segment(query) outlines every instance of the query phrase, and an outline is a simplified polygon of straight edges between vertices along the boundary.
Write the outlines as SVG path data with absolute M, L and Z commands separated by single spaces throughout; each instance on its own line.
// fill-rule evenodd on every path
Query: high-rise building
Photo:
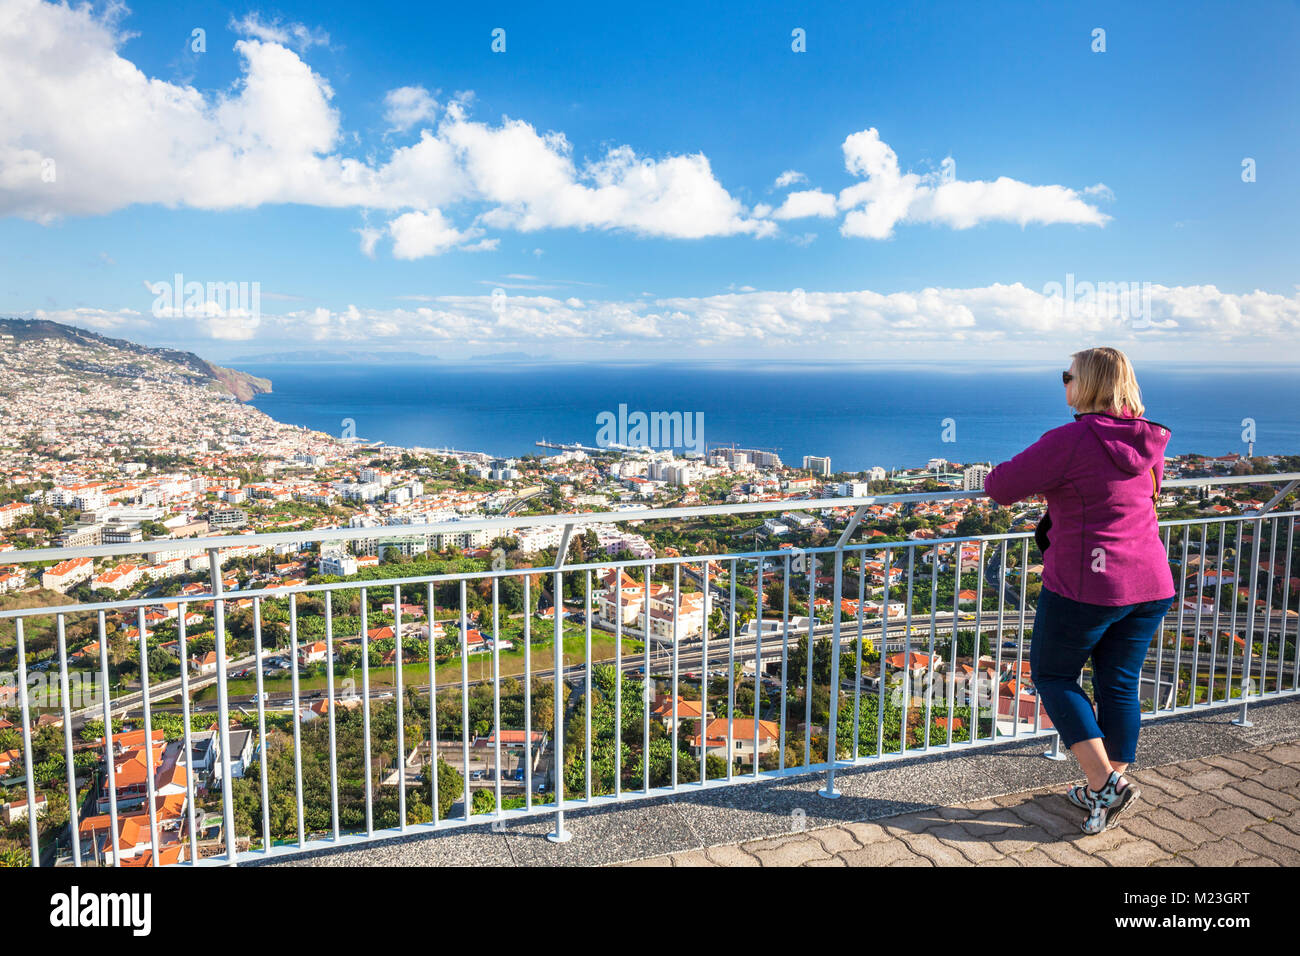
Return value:
M 985 464 L 973 464 L 963 470 L 963 490 L 983 490 L 985 479 L 991 469 L 989 462 Z
M 811 456 L 805 456 L 803 459 L 803 468 L 811 471 L 816 475 L 827 476 L 831 473 L 830 469 L 831 461 L 829 457 Z

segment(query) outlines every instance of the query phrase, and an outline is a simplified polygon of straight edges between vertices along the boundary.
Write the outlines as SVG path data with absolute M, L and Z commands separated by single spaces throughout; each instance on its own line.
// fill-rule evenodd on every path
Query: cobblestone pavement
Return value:
M 1142 793 L 1113 828 L 1091 836 L 1079 831 L 1085 813 L 1068 802 L 1062 785 L 897 815 L 866 823 L 848 823 L 792 834 L 653 857 L 618 865 L 656 866 L 1300 866 L 1300 739 L 1198 759 L 1184 760 L 1126 774 Z

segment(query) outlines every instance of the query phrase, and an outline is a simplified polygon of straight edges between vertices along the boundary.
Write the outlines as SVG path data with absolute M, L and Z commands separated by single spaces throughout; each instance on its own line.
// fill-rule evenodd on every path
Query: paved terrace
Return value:
M 1232 725 L 1237 707 L 1144 722 L 1137 759 L 1127 775 L 1141 787 L 1142 798 L 1115 828 L 1090 837 L 1078 830 L 1084 814 L 1065 800 L 1064 788 L 1083 779 L 1072 756 L 1061 762 L 1043 759 L 1044 739 L 1009 743 L 965 753 L 941 753 L 839 772 L 835 778 L 843 797 L 830 801 L 817 795 L 824 773 L 657 798 L 594 810 L 566 810 L 565 822 L 574 840 L 558 846 L 543 838 L 554 826 L 553 815 L 509 824 L 496 833 L 485 825 L 349 849 L 325 850 L 260 865 L 335 866 L 399 865 L 416 866 L 483 865 L 833 866 L 1066 865 L 1095 866 L 1300 865 L 1300 700 L 1292 698 L 1249 707 L 1250 728 Z

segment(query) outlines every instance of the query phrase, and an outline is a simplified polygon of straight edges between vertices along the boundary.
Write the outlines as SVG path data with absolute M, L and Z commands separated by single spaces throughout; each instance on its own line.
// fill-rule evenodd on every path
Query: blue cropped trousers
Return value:
M 1038 598 L 1030 650 L 1031 679 L 1043 706 L 1067 749 L 1082 741 L 1100 737 L 1109 759 L 1117 763 L 1132 763 L 1135 759 L 1140 720 L 1139 681 L 1148 649 L 1175 597 L 1123 606 L 1103 606 L 1074 601 L 1043 587 Z M 1085 662 L 1091 657 L 1095 708 L 1078 682 Z

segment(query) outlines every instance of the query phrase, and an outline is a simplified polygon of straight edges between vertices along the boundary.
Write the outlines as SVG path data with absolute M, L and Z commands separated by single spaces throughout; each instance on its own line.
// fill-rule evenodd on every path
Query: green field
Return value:
M 576 630 L 566 635 L 564 641 L 564 661 L 566 665 L 581 664 L 585 659 L 585 635 Z M 614 635 L 593 630 L 591 642 L 593 663 L 614 660 Z M 522 647 L 499 653 L 499 672 L 501 676 L 522 676 L 524 672 L 524 653 Z M 492 679 L 492 654 L 484 653 L 469 657 L 467 671 L 470 680 Z M 403 664 L 403 684 L 417 686 L 428 685 L 428 663 Z M 371 689 L 396 686 L 396 667 L 370 667 Z M 552 647 L 549 641 L 542 646 L 534 645 L 531 650 L 531 664 L 534 672 L 552 667 Z M 436 676 L 439 685 L 459 682 L 461 674 L 461 660 L 457 659 L 437 667 Z M 233 696 L 251 696 L 257 693 L 256 678 L 228 680 L 228 693 Z M 263 690 L 272 693 L 290 692 L 292 688 L 292 677 L 286 676 L 263 680 Z M 299 680 L 299 691 L 327 689 L 327 677 L 323 675 Z M 353 679 L 356 691 L 361 687 L 362 673 L 359 667 L 334 677 L 336 693 L 344 680 Z M 625 638 L 623 642 L 623 656 L 627 658 L 643 654 L 642 641 Z M 203 688 L 195 697 L 201 701 L 215 700 L 217 696 L 216 684 Z

